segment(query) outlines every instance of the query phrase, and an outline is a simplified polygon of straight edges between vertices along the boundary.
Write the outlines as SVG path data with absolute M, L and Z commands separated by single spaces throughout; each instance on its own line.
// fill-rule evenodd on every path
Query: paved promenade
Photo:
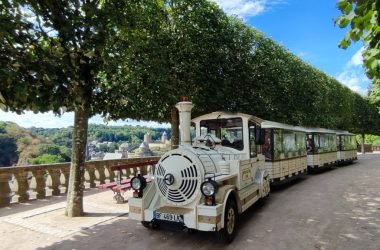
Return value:
M 143 227 L 139 222 L 128 219 L 128 204 L 115 204 L 112 199 L 112 191 L 86 190 L 84 201 L 86 216 L 78 218 L 68 218 L 64 216 L 65 197 L 54 197 L 44 200 L 37 200 L 24 204 L 16 204 L 10 207 L 0 209 L 0 249 L 150 249 L 256 249 L 380 249 L 380 154 L 360 155 L 357 163 L 310 176 L 272 192 L 268 201 L 262 207 L 254 206 L 240 217 L 237 237 L 231 245 L 225 246 L 217 242 L 212 233 L 197 232 L 193 234 L 168 229 L 150 230 Z

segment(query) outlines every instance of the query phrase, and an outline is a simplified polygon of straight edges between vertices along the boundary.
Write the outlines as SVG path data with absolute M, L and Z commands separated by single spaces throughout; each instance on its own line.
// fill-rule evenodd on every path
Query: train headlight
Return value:
M 217 189 L 218 187 L 216 182 L 210 179 L 201 184 L 201 191 L 204 196 L 209 197 L 214 196 L 217 191 Z
M 134 189 L 137 197 L 142 197 L 142 192 L 143 190 L 146 186 L 146 181 L 144 177 L 142 177 L 139 173 L 139 175 L 132 178 L 130 182 L 132 189 Z

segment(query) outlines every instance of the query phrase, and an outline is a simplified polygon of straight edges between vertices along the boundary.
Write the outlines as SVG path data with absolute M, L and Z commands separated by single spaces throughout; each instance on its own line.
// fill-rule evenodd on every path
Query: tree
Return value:
M 45 153 L 35 158 L 32 158 L 31 161 L 32 164 L 42 164 L 57 163 L 62 162 L 65 160 L 59 155 L 54 155 Z
M 58 115 L 65 111 L 74 111 L 73 144 L 66 212 L 67 216 L 79 216 L 83 214 L 83 202 L 85 149 L 87 137 L 88 118 L 98 113 L 115 118 L 132 116 L 139 112 L 129 109 L 127 96 L 129 91 L 125 83 L 130 80 L 124 77 L 130 69 L 124 62 L 128 57 L 130 51 L 135 51 L 137 47 L 149 50 L 149 45 L 143 40 L 159 29 L 157 25 L 162 11 L 162 1 L 143 0 L 139 1 L 108 1 L 103 5 L 105 1 L 65 0 L 56 1 L 46 0 L 23 0 L 17 1 L 5 0 L 0 3 L 1 18 L 0 57 L 1 72 L 0 77 L 0 106 L 7 111 L 13 111 L 20 113 L 27 109 L 36 112 L 52 111 Z
M 346 49 L 351 43 L 351 41 L 355 41 L 362 40 L 364 44 L 363 57 L 367 75 L 373 82 L 371 89 L 370 95 L 373 101 L 377 103 L 380 108 L 380 30 L 380 1 L 366 0 L 339 0 L 337 5 L 338 9 L 342 12 L 341 16 L 335 19 L 335 22 L 339 27 L 344 28 L 350 25 L 351 29 L 346 34 L 339 46 Z
M 60 155 L 60 149 L 57 145 L 44 143 L 39 145 L 38 146 L 40 155 L 45 154 L 56 155 Z
M 0 167 L 7 167 L 13 165 L 13 163 L 17 161 L 18 155 L 17 150 L 16 139 L 6 134 L 2 134 L 0 131 Z

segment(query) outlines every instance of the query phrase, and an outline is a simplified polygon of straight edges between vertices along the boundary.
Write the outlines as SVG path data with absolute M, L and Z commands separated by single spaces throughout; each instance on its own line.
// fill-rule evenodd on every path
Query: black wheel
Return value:
M 151 224 L 153 229 L 159 229 L 160 226 L 159 221 L 155 220 L 153 220 Z
M 146 228 L 150 228 L 150 222 L 146 221 L 141 221 L 141 224 Z
M 221 242 L 228 244 L 232 242 L 235 236 L 236 232 L 237 217 L 238 217 L 237 211 L 236 204 L 234 200 L 230 198 L 227 202 L 225 210 L 224 219 L 224 228 L 217 232 L 218 238 Z

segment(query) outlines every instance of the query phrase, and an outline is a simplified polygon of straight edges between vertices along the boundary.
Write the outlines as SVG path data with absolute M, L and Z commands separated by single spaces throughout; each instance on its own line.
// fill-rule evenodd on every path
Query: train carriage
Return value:
M 353 135 L 347 132 L 341 133 L 330 130 L 318 128 L 304 128 L 263 120 L 254 116 L 240 113 L 214 112 L 191 119 L 192 102 L 184 101 L 176 105 L 179 111 L 181 145 L 177 149 L 169 151 L 163 155 L 156 165 L 153 181 L 147 183 L 143 176 L 138 175 L 131 179 L 131 185 L 134 191 L 132 196 L 129 200 L 129 218 L 139 220 L 145 227 L 156 227 L 164 223 L 174 223 L 188 229 L 216 232 L 220 240 L 228 243 L 233 240 L 236 232 L 236 225 L 237 217 L 260 199 L 264 199 L 269 195 L 271 182 L 276 183 L 290 179 L 306 172 L 335 165 L 338 159 L 350 161 L 357 158 L 351 153 L 353 146 Z M 191 123 L 194 127 L 191 134 Z
M 351 163 L 355 160 L 357 160 L 357 148 L 356 135 L 348 132 L 349 131 L 344 131 L 336 130 L 336 134 L 337 154 L 337 158 L 338 164 L 342 164 Z
M 265 131 L 265 141 L 262 147 L 263 154 L 265 155 L 265 166 L 270 175 L 271 181 L 274 184 L 288 181 L 301 175 L 306 174 L 307 170 L 306 136 L 306 132 L 301 129 L 294 126 L 271 121 L 263 121 L 261 125 L 263 130 Z
M 307 134 L 307 159 L 308 171 L 312 172 L 319 169 L 326 168 L 330 168 L 337 164 L 337 156 L 336 135 L 336 131 L 332 130 L 320 128 L 306 128 L 305 130 Z
M 228 243 L 233 240 L 236 230 L 236 223 L 238 214 L 242 213 L 260 199 L 268 196 L 270 189 L 269 175 L 264 167 L 265 158 L 261 153 L 262 135 L 260 127 L 262 120 L 256 117 L 244 114 L 235 113 L 215 112 L 195 118 L 193 122 L 196 136 L 192 146 L 190 135 L 190 112 L 193 105 L 189 102 L 185 101 L 177 104 L 180 116 L 180 132 L 181 144 L 179 148 L 171 151 L 162 156 L 156 166 L 153 182 L 147 184 L 142 176 L 136 176 L 131 181 L 132 187 L 135 191 L 133 197 L 129 199 L 129 218 L 141 221 L 143 225 L 156 227 L 167 222 L 176 223 L 186 228 L 204 231 L 215 231 L 221 240 Z

